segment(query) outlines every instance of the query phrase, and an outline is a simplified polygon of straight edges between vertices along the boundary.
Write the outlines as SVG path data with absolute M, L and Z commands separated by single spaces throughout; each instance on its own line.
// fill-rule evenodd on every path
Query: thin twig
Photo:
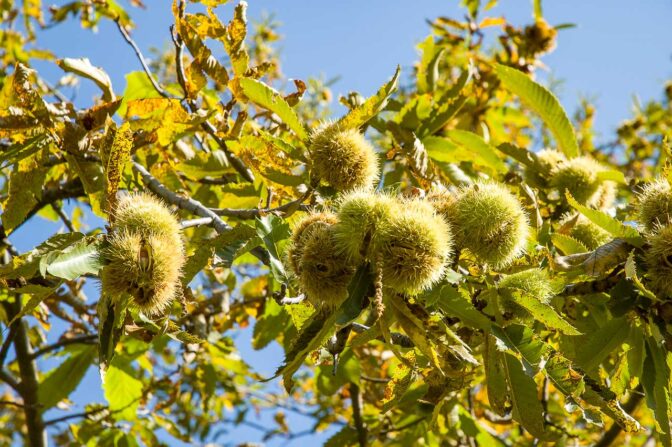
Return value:
M 284 305 L 293 305 L 302 303 L 306 299 L 304 294 L 301 294 L 295 297 L 285 297 L 279 300 L 279 304 Z
M 41 348 L 35 351 L 31 354 L 30 358 L 33 359 L 40 357 L 40 356 L 50 352 L 72 344 L 94 344 L 98 341 L 98 337 L 97 333 L 92 335 L 85 335 L 68 338 L 59 341 L 50 345 Z
M 21 395 L 21 385 L 8 373 L 3 369 L 0 369 L 0 381 L 4 382 L 20 395 Z
M 196 103 L 188 97 L 188 92 L 183 62 L 184 43 L 181 37 L 173 25 L 171 27 L 171 37 L 175 47 L 175 58 L 177 78 L 178 82 L 182 89 L 184 94 L 183 102 L 181 103 L 186 110 L 194 113 L 198 111 Z M 255 179 L 254 175 L 250 169 L 237 156 L 230 152 L 226 143 L 222 138 L 217 135 L 217 130 L 209 121 L 205 120 L 201 125 L 201 128 L 214 139 L 217 144 L 224 153 L 233 168 L 247 181 L 254 183 Z M 179 9 L 182 15 L 184 10 L 184 6 L 181 2 Z
M 53 425 L 62 422 L 73 419 L 80 418 L 88 418 L 88 417 L 102 412 L 108 410 L 108 407 L 103 407 L 97 409 L 91 410 L 84 412 L 67 415 L 57 418 L 45 421 L 44 425 L 47 426 Z
M 0 368 L 3 367 L 11 344 L 16 334 L 17 329 L 17 325 L 13 324 L 10 328 L 9 332 L 0 350 Z
M 24 405 L 20 403 L 12 401 L 2 400 L 0 400 L 0 406 L 14 406 L 18 408 L 24 408 Z
M 182 229 L 199 226 L 206 225 L 204 226 L 212 225 L 213 221 L 214 220 L 210 217 L 205 217 L 201 218 L 182 221 L 180 225 Z
M 350 383 L 349 391 L 352 403 L 353 419 L 354 424 L 357 431 L 359 446 L 362 447 L 366 447 L 368 443 L 368 434 L 362 418 L 362 400 L 359 386 L 354 383 Z
M 308 210 L 302 203 L 312 195 L 311 189 L 297 199 L 277 207 L 273 208 L 249 209 L 214 208 L 211 210 L 219 216 L 233 217 L 241 219 L 252 219 L 266 215 L 271 214 L 282 216 L 286 216 L 297 210 Z
M 71 232 L 75 232 L 75 229 L 70 219 L 65 213 L 62 209 L 62 207 L 56 203 L 52 203 L 51 206 L 54 210 L 59 216 L 70 233 Z
M 233 229 L 211 210 L 198 201 L 188 196 L 181 196 L 170 190 L 151 174 L 146 168 L 133 159 L 133 170 L 140 174 L 147 188 L 168 202 L 201 217 L 206 217 L 212 219 L 211 225 L 219 234 L 225 234 Z M 260 247 L 256 247 L 250 251 L 254 255 L 264 263 L 268 265 L 270 261 L 270 257 L 267 251 Z
M 162 97 L 170 99 L 171 97 L 159 84 L 154 78 L 148 66 L 142 53 L 137 45 L 125 29 L 118 17 L 115 21 L 116 25 L 123 37 L 126 41 L 133 49 L 142 67 L 154 88 Z
M 385 378 L 380 378 L 372 377 L 364 375 L 362 375 L 359 377 L 363 380 L 375 383 L 387 384 L 391 379 Z
M 23 319 L 19 319 L 16 323 L 18 328 L 16 336 L 14 340 L 14 348 L 21 378 L 20 393 L 24 401 L 24 406 L 25 422 L 27 429 L 29 442 L 32 447 L 43 447 L 47 445 L 47 439 L 45 427 L 42 417 L 42 409 L 38 407 L 39 403 L 38 394 L 38 389 L 39 385 L 36 367 L 34 361 L 31 357 L 32 354 L 26 324 Z M 9 317 L 12 318 L 20 313 L 20 300 L 17 300 L 13 303 L 2 302 Z

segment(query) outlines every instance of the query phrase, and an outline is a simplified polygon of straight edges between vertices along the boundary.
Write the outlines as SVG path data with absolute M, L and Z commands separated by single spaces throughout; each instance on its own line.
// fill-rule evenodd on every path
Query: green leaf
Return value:
M 371 273 L 369 265 L 362 265 L 356 271 L 348 286 L 348 297 L 341 305 L 337 313 L 336 324 L 340 326 L 344 326 L 355 320 L 359 316 L 363 309 L 365 299 L 369 294 L 373 286 L 373 277 Z
M 215 253 L 218 258 L 217 266 L 230 267 L 236 259 L 254 248 L 260 241 L 257 235 L 257 230 L 251 226 L 240 223 L 230 231 L 218 236 L 209 243 L 210 246 L 215 247 Z
M 611 169 L 601 171 L 597 172 L 597 178 L 601 181 L 612 181 L 619 184 L 626 185 L 628 184 L 624 174 L 619 171 Z
M 510 403 L 510 399 L 506 383 L 506 377 L 504 367 L 504 360 L 503 353 L 497 349 L 495 338 L 490 334 L 486 334 L 484 355 L 483 356 L 487 390 L 488 400 L 493 411 L 498 415 L 503 416 L 508 412 L 508 408 L 507 404 Z
M 137 417 L 136 413 L 141 396 L 142 398 L 143 383 L 137 377 L 137 372 L 131 367 L 130 362 L 122 357 L 117 356 L 111 362 L 104 376 L 103 385 L 104 394 L 109 406 L 110 411 L 115 420 L 135 420 Z
M 585 253 L 590 250 L 581 242 L 568 235 L 559 233 L 553 233 L 551 236 L 551 240 L 556 248 L 562 251 L 565 255 L 569 255 L 581 253 Z
M 480 136 L 472 132 L 457 129 L 448 131 L 446 136 L 454 143 L 461 146 L 469 152 L 475 154 L 476 158 L 483 164 L 491 168 L 500 173 L 506 173 L 508 169 L 504 162 L 500 159 L 494 147 L 490 145 Z
M 256 350 L 262 349 L 286 330 L 286 328 L 289 318 L 288 314 L 284 311 L 283 306 L 279 305 L 274 299 L 266 299 L 264 306 L 264 313 L 257 320 L 254 326 L 252 341 L 252 347 Z
M 103 100 L 107 102 L 115 100 L 115 96 L 113 90 L 111 80 L 105 71 L 98 67 L 94 67 L 87 58 L 76 59 L 70 58 L 56 60 L 58 66 L 65 71 L 90 79 L 103 91 Z
M 511 298 L 514 302 L 527 310 L 534 318 L 550 328 L 556 329 L 567 335 L 580 335 L 582 334 L 561 316 L 555 310 L 551 305 L 541 302 L 538 298 L 528 294 L 521 290 L 517 289 L 509 289 Z
M 670 372 L 670 365 L 672 365 L 672 353 L 668 352 L 654 337 L 650 336 L 646 340 L 646 356 L 643 375 L 641 379 L 646 393 L 648 407 L 653 411 L 655 418 L 656 430 L 660 444 L 666 447 L 672 446 L 672 376 Z
M 358 445 L 358 432 L 353 428 L 349 425 L 344 425 L 341 429 L 328 439 L 326 441 L 323 447 L 348 447 Z
M 439 75 L 438 70 L 439 63 L 447 48 L 436 45 L 434 35 L 429 35 L 422 43 L 418 45 L 418 49 L 423 53 L 416 73 L 417 83 L 417 89 L 418 93 L 434 92 L 435 82 Z
M 413 317 L 411 311 L 408 307 L 405 301 L 396 299 L 391 299 L 387 302 L 392 304 L 392 310 L 397 322 L 413 342 L 415 346 L 429 361 L 432 366 L 442 372 L 442 363 L 434 346 L 427 336 L 427 332 L 422 322 Z
M 125 117 L 128 105 L 128 102 L 139 99 L 156 98 L 161 98 L 161 96 L 154 88 L 144 71 L 136 71 L 125 74 L 126 86 L 124 90 L 122 102 L 116 113 L 121 117 Z
M 16 321 L 26 315 L 30 314 L 41 302 L 52 294 L 60 285 L 60 283 L 54 287 L 46 287 L 34 284 L 30 284 L 14 290 L 15 293 L 20 294 L 29 294 L 30 297 L 27 303 L 21 308 L 20 312 L 15 315 L 8 324 L 9 327 Z
M 634 249 L 628 256 L 624 269 L 626 278 L 632 281 L 643 296 L 655 302 L 660 301 L 657 296 L 644 285 L 641 281 L 637 273 L 637 268 L 634 255 Z
M 290 233 L 289 224 L 277 216 L 271 215 L 266 215 L 256 220 L 256 226 L 257 234 L 262 240 L 270 255 L 270 267 L 275 279 L 281 283 L 287 283 L 287 275 L 283 265 L 280 259 L 278 243 L 282 240 L 288 239 Z
M 575 157 L 579 155 L 579 149 L 573 127 L 566 113 L 557 98 L 549 90 L 532 80 L 529 76 L 518 70 L 499 64 L 495 64 L 494 68 L 503 86 L 515 94 L 542 119 L 553 135 L 563 153 L 569 157 Z
M 496 437 L 483 427 L 479 421 L 473 417 L 464 407 L 458 406 L 458 415 L 460 423 L 459 427 L 465 434 L 474 440 L 477 446 L 482 447 L 501 447 L 509 445 L 501 439 Z
M 292 108 L 277 91 L 260 81 L 249 78 L 241 78 L 239 81 L 243 92 L 248 99 L 259 106 L 277 114 L 284 123 L 302 140 L 306 140 L 308 136 L 306 129 L 296 113 Z
M 127 297 L 113 300 L 106 294 L 102 294 L 97 306 L 98 315 L 99 347 L 99 360 L 101 375 L 106 370 L 114 356 L 116 347 L 122 335 L 123 331 L 124 321 L 126 317 L 128 304 Z
M 292 390 L 294 384 L 292 376 L 299 368 L 303 363 L 309 353 L 323 345 L 329 336 L 333 333 L 336 314 L 334 313 L 328 316 L 316 312 L 308 321 L 308 323 L 301 328 L 299 333 L 287 352 L 282 366 L 278 368 L 274 376 L 266 380 L 267 381 L 282 374 L 284 387 L 288 393 Z
M 321 365 L 317 368 L 315 381 L 317 390 L 323 395 L 330 396 L 334 394 L 344 385 L 348 383 L 360 384 L 361 366 L 359 360 L 354 354 L 352 349 L 346 349 L 338 356 L 338 362 L 334 375 L 334 370 L 333 365 Z
M 471 79 L 471 68 L 464 70 L 454 85 L 437 99 L 428 119 L 424 119 L 422 124 L 417 131 L 418 138 L 422 139 L 433 135 L 446 125 L 462 107 L 467 100 L 467 96 L 461 92 Z
M 628 226 L 599 210 L 593 209 L 578 203 L 567 190 L 566 193 L 566 198 L 569 204 L 592 222 L 607 231 L 615 237 L 624 239 L 634 246 L 641 247 L 643 244 L 643 240 L 639 233 L 634 227 Z
M 385 413 L 398 405 L 404 395 L 408 390 L 414 379 L 414 371 L 410 365 L 415 365 L 415 355 L 412 350 L 403 356 L 408 361 L 399 363 L 393 370 L 391 379 L 386 385 L 384 392 L 384 397 L 382 401 L 382 407 L 381 412 Z
M 487 331 L 491 325 L 491 321 L 481 312 L 475 308 L 466 294 L 462 294 L 454 286 L 446 285 L 440 288 L 435 288 L 430 294 L 436 293 L 440 294 L 437 304 L 440 309 L 446 314 L 450 316 L 455 316 L 469 326 Z
M 533 378 L 527 375 L 523 369 L 521 362 L 512 354 L 505 352 L 503 356 L 504 371 L 510 392 L 513 418 L 517 421 L 528 431 L 534 436 L 542 440 L 546 439 L 547 435 L 545 429 L 543 413 L 543 408 L 538 396 L 537 386 Z
M 590 372 L 597 368 L 607 356 L 621 345 L 629 335 L 630 327 L 626 318 L 622 317 L 612 319 L 607 321 L 597 330 L 577 338 L 573 340 L 576 347 L 576 362 L 585 372 Z
M 505 346 L 521 356 L 526 370 L 529 374 L 533 374 L 542 369 L 556 388 L 566 396 L 574 400 L 578 395 L 587 402 L 598 407 L 615 420 L 629 432 L 635 432 L 639 430 L 639 424 L 620 407 L 615 393 L 583 373 L 568 360 L 549 345 L 539 339 L 529 327 L 518 325 L 513 325 L 503 328 L 493 325 L 492 332 Z
M 38 400 L 43 407 L 42 410 L 44 411 L 54 406 L 59 402 L 69 396 L 78 386 L 95 357 L 96 351 L 96 346 L 87 346 L 82 349 L 74 353 L 57 367 L 48 373 L 43 379 L 39 385 L 38 392 Z
M 100 248 L 100 244 L 97 238 L 93 237 L 88 237 L 77 242 L 71 246 L 59 252 L 53 252 L 41 259 L 45 262 L 46 272 L 54 276 L 68 280 L 72 280 L 84 274 L 97 274 L 102 266 L 99 252 Z
M 2 205 L 3 211 L 1 217 L 4 228 L 7 233 L 14 229 L 22 223 L 28 215 L 33 207 L 37 205 L 42 194 L 42 186 L 46 176 L 48 169 L 43 166 L 44 159 L 40 153 L 36 153 L 16 163 L 12 171 L 9 175 L 8 196 L 6 200 Z
M 358 128 L 362 126 L 377 115 L 380 111 L 384 109 L 392 93 L 396 90 L 398 81 L 400 74 L 400 67 L 398 66 L 391 80 L 382 86 L 375 95 L 369 98 L 361 105 L 351 110 L 336 123 L 343 128 Z
M 48 136 L 45 134 L 38 134 L 22 142 L 21 144 L 17 143 L 10 145 L 7 149 L 6 147 L 0 155 L 0 169 L 4 169 L 34 154 L 43 147 L 43 143 L 48 140 Z

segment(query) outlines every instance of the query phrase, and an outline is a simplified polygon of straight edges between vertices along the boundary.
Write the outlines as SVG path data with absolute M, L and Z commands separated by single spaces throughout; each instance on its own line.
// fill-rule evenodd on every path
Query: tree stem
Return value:
M 350 383 L 350 396 L 352 401 L 353 417 L 353 421 L 357 431 L 359 446 L 362 447 L 367 447 L 368 434 L 362 419 L 362 408 L 361 410 L 362 403 L 360 390 L 359 386 L 354 383 Z
M 21 378 L 20 388 L 27 428 L 29 444 L 32 447 L 45 447 L 47 444 L 47 435 L 39 404 L 38 395 L 38 378 L 35 364 L 32 358 L 32 351 L 29 340 L 25 321 L 20 319 L 14 323 L 17 327 L 14 339 L 14 348 Z M 14 303 L 3 302 L 7 313 L 11 319 L 20 312 L 20 299 L 17 295 Z

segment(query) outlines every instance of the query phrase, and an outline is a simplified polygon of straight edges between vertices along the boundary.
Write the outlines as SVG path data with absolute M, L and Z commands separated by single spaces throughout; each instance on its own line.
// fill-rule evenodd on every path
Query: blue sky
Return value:
M 577 27 L 560 31 L 558 49 L 544 59 L 554 78 L 564 81 L 557 92 L 562 103 L 571 115 L 581 95 L 595 99 L 597 105 L 596 128 L 605 136 L 597 140 L 608 141 L 618 123 L 629 116 L 635 94 L 643 101 L 661 96 L 663 83 L 672 76 L 671 52 L 672 32 L 672 2 L 660 0 L 635 2 L 623 0 L 564 0 L 544 3 L 544 14 L 550 24 L 575 23 Z M 429 32 L 425 20 L 439 16 L 463 17 L 465 10 L 457 7 L 457 1 L 420 0 L 413 2 L 401 0 L 343 0 L 336 2 L 297 0 L 291 1 L 251 0 L 247 16 L 252 20 L 260 18 L 263 12 L 273 12 L 282 25 L 280 31 L 284 38 L 279 44 L 283 71 L 287 77 L 302 79 L 323 75 L 327 78 L 341 76 L 333 88 L 335 98 L 352 90 L 369 95 L 391 76 L 398 63 L 408 72 L 417 55 L 415 47 Z M 120 95 L 125 86 L 124 73 L 141 69 L 134 55 L 111 22 L 103 22 L 97 33 L 81 29 L 73 20 L 39 33 L 38 39 L 59 57 L 87 57 L 110 75 L 116 92 Z M 168 27 L 171 23 L 169 0 L 146 0 L 148 10 L 129 9 L 137 26 L 132 35 L 147 56 L 150 48 L 169 46 Z M 251 351 L 248 332 L 237 334 L 239 348 L 252 367 L 266 375 L 281 361 L 281 350 L 276 344 L 262 352 Z M 21 251 L 29 250 L 58 229 L 59 225 L 35 219 L 10 237 Z M 502 15 L 515 24 L 528 23 L 531 19 L 531 3 L 519 0 L 504 0 L 486 15 Z M 92 370 L 72 398 L 80 405 L 93 398 L 102 400 L 98 375 Z M 97 90 L 84 80 L 77 97 L 78 105 L 89 106 Z M 35 65 L 44 77 L 53 82 L 61 75 L 60 69 L 49 63 Z M 260 441 L 258 434 L 248 429 L 240 429 L 228 441 Z M 232 4 L 217 9 L 223 22 L 230 19 Z M 290 425 L 299 430 L 305 427 L 305 421 L 291 416 Z M 311 439 L 301 438 L 295 445 L 311 441 L 316 444 L 324 439 L 324 434 Z M 96 288 L 89 288 L 90 297 L 96 299 Z M 55 338 L 58 334 L 53 330 L 48 336 Z M 285 445 L 281 440 L 272 445 Z M 271 423 L 267 416 L 262 422 Z

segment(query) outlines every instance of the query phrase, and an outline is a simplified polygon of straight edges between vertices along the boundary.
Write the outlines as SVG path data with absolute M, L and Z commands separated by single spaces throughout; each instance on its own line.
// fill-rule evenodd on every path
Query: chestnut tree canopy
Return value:
M 248 23 L 244 1 L 222 8 L 226 0 L 152 2 L 149 8 L 171 8 L 175 23 L 165 34 L 171 44 L 147 57 L 136 45 L 132 9 L 144 4 L 131 0 L 127 11 L 114 0 L 75 1 L 48 8 L 39 0 L 0 3 L 0 444 L 121 446 L 189 444 L 240 445 L 255 440 L 314 444 L 318 434 L 328 446 L 423 445 L 433 446 L 634 445 L 672 445 L 672 152 L 666 138 L 672 125 L 672 85 L 666 85 L 660 100 L 641 105 L 604 146 L 594 143 L 593 105 L 585 100 L 571 117 L 537 75 L 544 55 L 554 50 L 559 29 L 544 20 L 540 0 L 533 1 L 531 23 L 519 28 L 487 12 L 493 1 L 464 0 L 465 17 L 432 19 L 414 67 L 391 69 L 377 91 L 339 97 L 342 113 L 333 113 L 328 83 L 316 79 L 290 80 L 282 73 L 274 44 L 279 38 L 274 22 Z M 115 26 L 138 70 L 126 74 L 123 89 L 83 54 L 57 60 L 35 30 L 74 20 L 93 30 L 103 20 Z M 41 244 L 23 253 L 11 241 L 21 226 L 46 219 L 59 222 L 60 232 L 40 234 Z M 249 337 L 255 351 L 275 345 L 285 356 L 274 360 L 275 374 L 260 374 L 260 365 L 240 353 L 240 337 Z M 67 91 L 79 81 L 96 84 L 96 97 L 72 102 Z M 101 399 L 73 399 L 89 377 L 102 387 Z M 58 65 L 63 77 L 49 80 L 33 66 Z M 260 434 L 245 440 L 238 427 Z

